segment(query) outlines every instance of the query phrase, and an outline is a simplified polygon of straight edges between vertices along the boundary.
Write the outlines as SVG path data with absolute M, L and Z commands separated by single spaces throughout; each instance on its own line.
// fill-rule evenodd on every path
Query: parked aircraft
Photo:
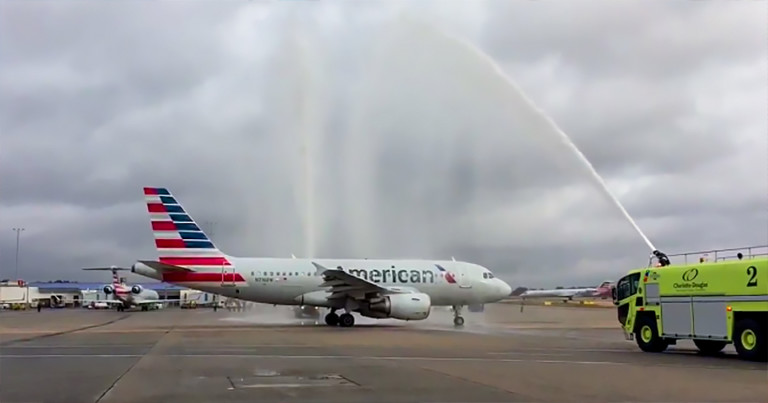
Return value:
M 525 299 L 546 297 L 563 298 L 567 300 L 572 300 L 573 297 L 592 297 L 609 298 L 612 292 L 613 282 L 609 281 L 604 281 L 597 287 L 583 288 L 534 290 L 529 290 L 520 295 L 521 298 Z
M 432 306 L 454 306 L 454 325 L 461 326 L 465 323 L 460 311 L 463 306 L 496 302 L 511 295 L 511 287 L 486 268 L 476 264 L 461 261 L 373 259 L 329 259 L 234 257 L 220 251 L 200 228 L 178 201 L 166 188 L 146 187 L 144 193 L 156 246 L 159 254 L 159 260 L 141 260 L 132 265 L 131 271 L 158 280 L 244 300 L 279 305 L 317 306 L 330 309 L 324 320 L 330 326 L 352 327 L 355 321 L 352 311 L 371 318 L 394 318 L 404 320 L 422 320 L 428 317 Z
M 116 307 L 118 311 L 123 311 L 127 308 L 136 306 L 141 308 L 142 312 L 152 309 L 156 309 L 167 303 L 180 301 L 177 299 L 160 299 L 157 291 L 146 289 L 138 284 L 131 286 L 125 283 L 124 279 L 119 278 L 118 271 L 129 269 L 114 267 L 108 268 L 85 268 L 82 270 L 108 270 L 112 271 L 112 283 L 104 286 L 103 290 L 105 294 L 114 296 L 114 299 L 101 300 L 91 301 L 97 303 L 105 303 Z

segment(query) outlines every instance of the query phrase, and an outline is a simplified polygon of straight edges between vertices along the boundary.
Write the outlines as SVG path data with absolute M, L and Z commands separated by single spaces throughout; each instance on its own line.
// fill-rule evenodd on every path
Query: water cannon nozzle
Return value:
M 668 266 L 670 265 L 670 261 L 667 255 L 662 252 L 658 250 L 655 250 L 651 253 L 656 257 L 658 262 L 660 266 Z

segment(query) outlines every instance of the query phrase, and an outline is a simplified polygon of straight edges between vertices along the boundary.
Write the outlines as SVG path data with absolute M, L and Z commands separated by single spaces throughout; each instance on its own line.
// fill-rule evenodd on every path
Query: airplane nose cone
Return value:
M 512 292 L 511 286 L 505 282 L 501 280 L 499 280 L 499 287 L 498 285 L 500 295 L 500 299 L 502 299 L 506 298 L 510 296 Z

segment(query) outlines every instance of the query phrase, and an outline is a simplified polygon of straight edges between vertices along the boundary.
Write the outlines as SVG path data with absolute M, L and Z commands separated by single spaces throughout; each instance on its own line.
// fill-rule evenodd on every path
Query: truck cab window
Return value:
M 626 276 L 619 280 L 616 287 L 617 293 L 617 299 L 622 300 L 631 296 L 635 294 L 638 290 L 639 285 L 640 273 L 636 273 Z

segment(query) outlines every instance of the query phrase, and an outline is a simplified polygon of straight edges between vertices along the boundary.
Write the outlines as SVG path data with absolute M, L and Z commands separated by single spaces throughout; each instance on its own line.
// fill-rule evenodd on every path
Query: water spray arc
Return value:
M 514 90 L 516 94 L 520 96 L 526 105 L 545 121 L 548 126 L 558 135 L 563 144 L 567 146 L 576 156 L 588 171 L 602 192 L 620 211 L 651 250 L 653 255 L 657 258 L 659 263 L 663 266 L 669 265 L 669 259 L 664 253 L 658 250 L 640 228 L 618 199 L 611 191 L 594 167 L 564 131 L 560 129 L 554 121 L 546 114 L 529 98 L 525 94 L 506 74 L 492 58 L 476 46 L 465 40 L 451 35 L 433 27 L 429 27 L 448 39 L 457 43 L 466 48 L 481 60 L 491 67 L 495 74 Z
M 297 121 L 298 121 L 299 146 L 301 166 L 300 172 L 302 188 L 300 192 L 303 203 L 302 225 L 304 244 L 304 257 L 315 257 L 316 249 L 316 233 L 313 158 L 313 146 L 312 139 L 317 137 L 320 117 L 316 107 L 317 101 L 317 82 L 310 65 L 311 56 L 307 36 L 301 29 L 296 29 L 293 36 L 294 48 L 297 54 L 297 65 L 300 77 L 298 90 L 299 100 Z

